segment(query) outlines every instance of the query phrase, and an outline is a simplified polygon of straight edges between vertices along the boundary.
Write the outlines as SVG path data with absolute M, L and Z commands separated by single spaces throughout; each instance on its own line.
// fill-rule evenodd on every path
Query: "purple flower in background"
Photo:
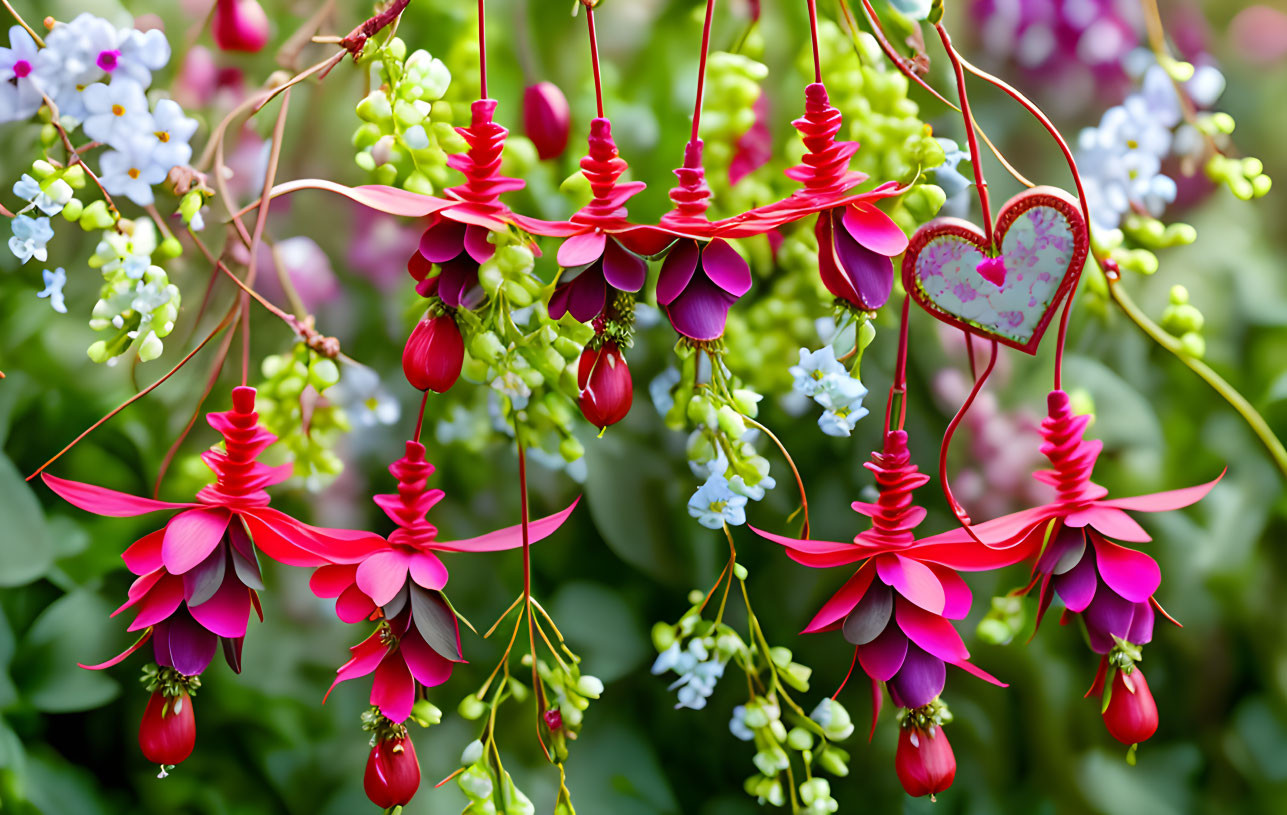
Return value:
M 354 206 L 353 232 L 349 241 L 346 260 L 350 268 L 370 280 L 380 289 L 387 292 L 396 289 L 402 282 L 407 258 L 417 253 L 419 242 L 419 232 L 413 227 L 404 225 L 396 218 L 363 206 Z
M 676 331 L 695 341 L 715 340 L 722 335 L 730 306 L 751 288 L 752 280 L 748 264 L 727 241 L 717 238 L 703 245 L 692 239 L 682 238 L 672 247 L 662 265 L 657 286 L 657 302 L 663 307 Z

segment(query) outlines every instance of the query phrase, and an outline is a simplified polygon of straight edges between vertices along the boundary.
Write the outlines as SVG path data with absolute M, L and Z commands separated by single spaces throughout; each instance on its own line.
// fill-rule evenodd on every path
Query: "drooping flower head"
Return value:
M 127 601 L 114 614 L 133 608 L 134 618 L 128 630 L 145 632 L 133 646 L 106 663 L 84 667 L 103 668 L 116 664 L 151 639 L 156 663 L 190 677 L 204 671 L 222 642 L 225 658 L 234 670 L 240 670 L 241 650 L 252 605 L 258 610 L 257 592 L 264 588 L 258 559 L 260 554 L 287 565 L 306 566 L 349 561 L 370 550 L 370 534 L 312 527 L 270 507 L 265 488 L 290 478 L 293 464 L 271 467 L 258 461 L 259 454 L 277 439 L 258 423 L 254 389 L 242 386 L 233 389 L 231 410 L 207 414 L 209 424 L 222 434 L 224 442 L 201 455 L 217 480 L 199 491 L 195 503 L 173 503 L 135 496 L 43 474 L 46 485 L 71 504 L 99 515 L 125 517 L 165 510 L 178 510 L 163 528 L 147 535 L 129 547 L 121 557 L 137 578 L 130 588 Z
M 417 441 L 407 441 L 405 455 L 388 468 L 398 483 L 396 494 L 379 494 L 373 499 L 398 527 L 386 539 L 374 538 L 374 545 L 357 561 L 340 560 L 317 569 L 309 583 L 315 595 L 336 599 L 336 615 L 349 624 L 379 617 L 377 628 L 367 639 L 351 648 L 352 658 L 338 670 L 332 688 L 344 681 L 375 673 L 370 700 L 393 723 L 405 722 L 415 701 L 416 684 L 431 688 L 448 680 L 454 664 L 463 660 L 456 615 L 442 592 L 449 574 L 436 552 L 482 552 L 512 549 L 522 545 L 522 525 L 509 527 L 474 538 L 454 541 L 438 540 L 438 530 L 425 516 L 445 495 L 441 489 L 427 489 L 427 480 L 435 468 L 425 460 L 425 447 Z M 574 509 L 576 502 L 559 513 L 529 523 L 529 542 L 538 541 L 553 533 Z

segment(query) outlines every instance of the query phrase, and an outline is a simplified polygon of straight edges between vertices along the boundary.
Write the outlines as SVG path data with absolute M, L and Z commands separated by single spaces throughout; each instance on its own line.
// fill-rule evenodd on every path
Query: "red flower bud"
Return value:
M 578 385 L 581 390 L 579 404 L 584 417 L 595 426 L 602 428 L 620 421 L 626 416 L 632 403 L 633 388 L 629 369 L 616 343 L 609 341 L 596 351 L 587 347 L 579 358 Z
M 263 48 L 269 38 L 269 20 L 262 6 L 255 0 L 217 0 L 211 26 L 213 38 L 220 49 L 226 51 L 257 52 Z
M 534 143 L 540 159 L 547 160 L 562 154 L 568 142 L 570 130 L 570 107 L 562 91 L 551 82 L 543 81 L 526 88 L 524 96 L 523 122 L 525 135 Z
M 406 736 L 399 738 L 391 738 L 377 743 L 370 752 L 364 775 L 364 789 L 369 799 L 379 807 L 387 808 L 397 805 L 406 805 L 414 796 L 420 784 L 421 774 L 413 742 Z
M 559 709 L 554 708 L 544 711 L 543 716 L 544 722 L 551 731 L 557 731 L 563 728 L 563 718 Z
M 1120 669 L 1114 673 L 1109 704 L 1103 712 L 1103 718 L 1110 735 L 1127 746 L 1142 742 L 1153 736 L 1157 729 L 1159 720 L 1157 707 L 1141 668 L 1136 667 L 1128 674 Z
M 895 763 L 896 771 L 900 781 L 908 794 L 917 797 L 927 795 L 933 796 L 951 786 L 956 772 L 956 761 L 949 742 L 942 728 L 937 726 L 932 732 L 916 727 L 902 727 L 900 731 Z
M 176 697 L 165 697 L 160 690 L 153 692 L 144 713 L 139 730 L 139 743 L 145 757 L 152 763 L 163 765 L 177 765 L 186 759 L 192 752 L 195 742 L 195 720 L 191 699 L 186 690 Z
M 460 375 L 463 366 L 464 346 L 461 334 L 453 318 L 447 314 L 433 318 L 421 320 L 413 330 L 405 346 L 402 361 L 404 373 L 411 385 L 422 391 L 431 390 L 442 394 L 450 389 Z

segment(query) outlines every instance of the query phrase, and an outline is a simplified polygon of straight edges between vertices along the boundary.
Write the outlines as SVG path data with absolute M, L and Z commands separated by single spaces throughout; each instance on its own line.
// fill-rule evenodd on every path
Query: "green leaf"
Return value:
M 571 647 L 585 659 L 585 665 L 593 666 L 593 673 L 607 683 L 626 675 L 641 664 L 648 650 L 641 632 L 642 626 L 635 611 L 619 592 L 597 583 L 576 582 L 563 585 L 551 604 L 552 614 Z
M 43 611 L 35 620 L 15 654 L 14 662 L 22 667 L 15 677 L 22 695 L 33 707 L 46 712 L 71 712 L 91 709 L 103 705 L 119 694 L 120 688 L 117 682 L 104 673 L 80 668 L 77 662 L 96 662 L 115 652 L 104 640 L 115 641 L 116 637 L 104 637 L 110 610 L 100 597 L 87 590 L 78 590 L 59 599 Z
M 34 493 L 11 461 L 5 455 L 0 455 L 0 517 L 5 528 L 0 537 L 0 586 L 7 587 L 19 586 L 32 582 L 46 573 L 53 561 L 53 550 L 41 507 Z

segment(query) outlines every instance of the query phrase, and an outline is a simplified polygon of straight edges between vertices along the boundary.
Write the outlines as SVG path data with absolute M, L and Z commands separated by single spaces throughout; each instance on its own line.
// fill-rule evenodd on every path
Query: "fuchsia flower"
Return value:
M 372 747 L 364 773 L 364 789 L 369 799 L 379 807 L 387 808 L 406 805 L 414 796 L 420 784 L 421 773 L 413 742 L 408 735 L 379 741 Z
M 408 271 L 417 282 L 416 291 L 424 297 L 439 296 L 448 307 L 473 309 L 482 302 L 485 295 L 479 283 L 479 266 L 493 256 L 495 248 L 488 240 L 490 228 L 454 221 L 436 213 L 422 235 L 417 252 L 408 262 Z M 433 264 L 437 264 L 441 270 L 437 276 L 429 276 Z
M 859 202 L 820 213 L 815 228 L 819 249 L 819 270 L 823 283 L 832 294 L 864 310 L 876 310 L 887 302 L 893 287 L 893 258 L 903 252 L 908 244 L 908 238 L 891 219 L 871 203 Z
M 1068 394 L 1058 389 L 1048 395 L 1049 416 L 1042 421 L 1042 452 L 1051 462 L 1054 469 L 1035 472 L 1034 478 L 1057 489 L 1055 501 L 974 526 L 970 529 L 984 542 L 998 548 L 1016 547 L 1040 555 L 1035 563 L 1033 580 L 1025 592 L 1040 583 L 1038 623 L 1056 593 L 1063 601 L 1068 612 L 1081 615 L 1093 650 L 1104 655 L 1114 649 L 1116 637 L 1139 646 L 1151 641 L 1155 610 L 1164 613 L 1154 596 L 1161 579 L 1160 567 L 1150 555 L 1114 542 L 1147 542 L 1152 538 L 1126 511 L 1160 512 L 1181 508 L 1199 501 L 1218 481 L 1162 493 L 1107 500 L 1108 490 L 1089 481 L 1103 442 L 1083 438 L 1090 416 L 1073 414 Z M 963 529 L 946 534 L 957 541 L 968 536 Z
M 221 50 L 230 51 L 257 52 L 263 48 L 269 38 L 269 20 L 262 6 L 255 0 L 217 0 L 211 24 L 212 34 L 217 45 Z
M 967 661 L 970 655 L 951 621 L 965 618 L 972 602 L 971 592 L 957 572 L 1000 568 L 1021 560 L 1027 553 L 1018 547 L 994 549 L 967 538 L 960 540 L 941 535 L 917 540 L 913 530 L 927 514 L 924 508 L 914 504 L 911 493 L 930 479 L 910 463 L 906 432 L 896 429 L 885 434 L 884 448 L 864 465 L 876 475 L 879 496 L 875 504 L 853 502 L 853 510 L 872 519 L 872 527 L 856 536 L 853 542 L 802 541 L 752 528 L 758 535 L 786 546 L 789 558 L 816 569 L 862 562 L 857 571 L 821 609 L 802 633 L 840 630 L 856 650 L 856 659 L 870 679 L 874 704 L 872 730 L 881 706 L 880 683 L 885 683 L 896 706 L 914 709 L 930 704 L 941 692 L 945 682 L 945 664 L 951 664 L 989 682 L 1004 684 Z
M 141 750 L 148 761 L 162 766 L 177 765 L 189 757 L 195 745 L 195 718 L 191 697 L 185 689 L 173 697 L 167 697 L 159 690 L 152 693 L 140 724 L 139 741 Z
M 680 239 L 669 251 L 661 267 L 657 285 L 657 297 L 676 331 L 693 340 L 704 341 L 717 339 L 723 333 L 729 308 L 751 288 L 752 280 L 749 265 L 726 240 L 717 238 L 704 244 L 692 239 Z
M 442 314 L 435 317 L 422 319 L 413 330 L 404 347 L 402 362 L 404 374 L 410 384 L 421 391 L 432 390 L 438 393 L 444 393 L 452 387 L 459 377 L 463 367 L 464 343 L 458 326 L 451 314 Z
M 257 591 L 263 588 L 258 561 L 258 552 L 287 565 L 310 566 L 347 561 L 369 551 L 372 534 L 312 527 L 270 507 L 266 488 L 291 476 L 292 464 L 271 467 L 257 461 L 257 456 L 277 438 L 260 426 L 254 409 L 255 389 L 242 386 L 233 389 L 231 411 L 207 414 L 208 423 L 224 436 L 224 450 L 215 445 L 201 456 L 216 476 L 216 482 L 199 490 L 195 503 L 173 503 L 129 495 L 101 487 L 43 475 L 46 485 L 71 504 L 99 515 L 125 517 L 163 510 L 180 509 L 163 527 L 134 543 L 121 555 L 127 566 L 138 578 L 129 590 L 128 600 L 114 614 L 135 609 L 129 630 L 145 632 L 128 650 L 102 664 L 84 667 L 99 669 L 115 665 L 151 639 L 156 662 L 191 677 L 205 670 L 222 640 L 226 660 L 235 671 L 240 671 L 240 654 L 252 604 L 258 609 Z
M 578 367 L 579 406 L 587 421 L 601 429 L 621 421 L 628 413 L 632 403 L 633 387 L 631 376 L 624 357 L 619 350 L 617 343 L 609 340 L 596 350 L 588 346 L 583 350 Z
M 949 788 L 954 780 L 956 769 L 956 759 L 946 735 L 941 726 L 930 729 L 903 726 L 900 731 L 895 760 L 896 772 L 903 787 L 908 794 L 915 797 L 932 796 Z
M 526 88 L 524 94 L 523 112 L 524 132 L 533 143 L 541 160 L 552 159 L 562 154 L 568 143 L 570 132 L 570 108 L 566 98 L 558 86 L 548 81 L 542 81 Z
M 370 700 L 393 723 L 407 719 L 415 700 L 416 684 L 434 688 L 449 679 L 454 663 L 463 661 L 456 615 L 442 593 L 449 573 L 435 552 L 484 552 L 511 549 L 523 545 L 521 524 L 473 538 L 455 541 L 437 540 L 437 528 L 428 521 L 425 514 L 445 496 L 441 489 L 425 489 L 434 467 L 425 460 L 425 447 L 418 442 L 407 441 L 405 455 L 388 468 L 398 481 L 398 493 L 377 495 L 374 500 L 398 527 L 385 539 L 373 537 L 366 552 L 359 558 L 325 565 L 316 570 L 309 584 L 317 597 L 337 598 L 336 613 L 343 621 L 354 624 L 380 615 L 381 623 L 370 637 L 351 648 L 352 658 L 339 669 L 333 685 L 375 672 Z M 576 502 L 557 514 L 528 523 L 529 542 L 536 542 L 555 532 L 576 506 Z

